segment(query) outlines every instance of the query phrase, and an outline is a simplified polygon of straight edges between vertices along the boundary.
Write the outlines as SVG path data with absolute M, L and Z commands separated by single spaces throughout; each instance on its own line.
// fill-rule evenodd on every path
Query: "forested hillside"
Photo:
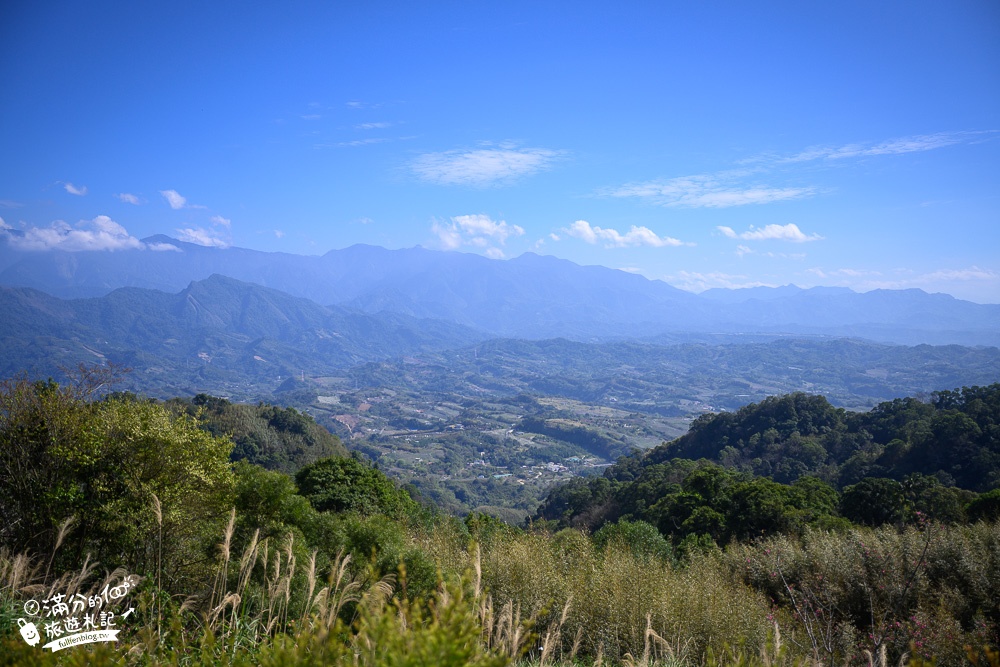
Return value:
M 540 514 L 554 517 L 519 529 L 475 512 L 462 520 L 419 504 L 377 469 L 350 457 L 326 456 L 340 445 L 301 412 L 267 405 L 243 406 L 205 396 L 161 403 L 124 393 L 106 393 L 109 376 L 96 368 L 65 384 L 13 379 L 0 386 L 0 665 L 37 664 L 425 665 L 592 664 L 628 664 L 639 654 L 648 664 L 725 665 L 867 664 L 866 655 L 957 663 L 970 657 L 985 665 L 1000 637 L 1000 491 L 978 494 L 914 472 L 897 480 L 869 477 L 840 489 L 812 475 L 800 476 L 788 485 L 706 460 L 653 460 L 678 442 L 643 457 L 624 458 L 605 475 L 553 491 Z M 853 417 L 814 397 L 786 396 L 749 407 L 731 424 L 751 440 L 761 426 L 789 439 L 858 428 L 851 421 L 863 418 L 873 443 L 924 437 L 940 418 L 967 418 L 991 435 L 998 386 L 937 393 L 932 403 L 889 418 L 888 407 Z M 76 633 L 79 610 L 46 616 L 34 603 L 53 594 L 96 598 L 122 576 L 123 606 L 101 610 L 116 614 L 117 643 L 74 646 L 55 654 L 22 641 L 18 619 L 35 621 L 46 642 Z M 976 446 L 993 452 L 995 439 L 976 439 Z M 720 416 L 704 419 L 690 441 Z M 600 528 L 588 535 L 565 525 Z
M 304 466 L 322 458 L 333 456 L 343 457 L 349 454 L 338 438 L 316 423 L 313 418 L 292 408 L 285 408 L 261 403 L 256 405 L 233 403 L 224 399 L 200 394 L 189 400 L 178 398 L 167 401 L 166 405 L 173 412 L 196 418 L 199 427 L 218 437 L 230 438 L 234 444 L 232 460 L 243 460 L 270 469 L 293 474 Z
M 689 433 L 648 453 L 645 464 L 661 463 L 674 458 L 707 459 L 787 483 L 809 473 L 841 486 L 854 483 L 865 477 L 891 477 L 899 480 L 912 472 L 935 476 L 944 484 L 982 492 L 1000 485 L 1000 383 L 983 387 L 964 387 L 955 391 L 935 391 L 927 402 L 909 397 L 881 403 L 869 412 L 855 413 L 832 407 L 824 397 L 798 393 L 770 398 L 735 411 L 703 416 L 692 422 Z
M 935 392 L 928 403 L 909 398 L 886 402 L 863 414 L 832 407 L 825 398 L 798 393 L 770 398 L 732 413 L 706 414 L 695 421 L 688 434 L 647 452 L 624 457 L 601 477 L 581 478 L 553 490 L 539 509 L 537 519 L 594 530 L 620 519 L 647 521 L 678 545 L 714 542 L 720 544 L 779 533 L 801 533 L 806 527 L 835 528 L 852 523 L 870 525 L 918 523 L 929 518 L 953 524 L 995 516 L 1000 484 L 1000 384 Z

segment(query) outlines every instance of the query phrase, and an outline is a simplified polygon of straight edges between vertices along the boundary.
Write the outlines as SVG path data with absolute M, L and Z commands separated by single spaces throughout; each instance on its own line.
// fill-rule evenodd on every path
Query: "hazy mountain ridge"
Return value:
M 179 251 L 127 250 L 112 252 L 19 252 L 5 245 L 0 252 L 0 284 L 37 289 L 62 298 L 102 296 L 125 286 L 176 292 L 216 274 L 274 289 L 297 297 L 372 313 L 390 313 L 448 321 L 494 336 L 534 338 L 568 337 L 574 339 L 651 337 L 672 332 L 754 332 L 858 336 L 886 342 L 979 345 L 1000 345 L 1000 305 L 981 305 L 915 289 L 856 293 L 844 288 L 759 287 L 746 290 L 710 290 L 698 296 L 638 275 L 597 266 L 580 266 L 566 260 L 529 253 L 507 261 L 490 260 L 479 255 L 423 249 L 388 250 L 377 246 L 358 245 L 313 257 L 236 248 L 208 248 L 157 235 L 144 240 L 148 244 L 171 245 Z M 198 311 L 198 296 L 190 295 L 190 307 Z
M 0 340 L 3 344 L 0 366 L 8 375 L 24 369 L 34 374 L 55 373 L 60 366 L 72 366 L 82 360 L 107 360 L 138 368 L 149 377 L 135 380 L 142 386 L 162 385 L 171 374 L 186 380 L 200 376 L 217 387 L 226 380 L 236 384 L 264 381 L 274 386 L 283 376 L 305 372 L 320 374 L 359 363 L 393 356 L 462 346 L 483 338 L 468 328 L 445 322 L 429 322 L 393 313 L 367 314 L 335 306 L 324 306 L 271 289 L 215 275 L 175 294 L 140 288 L 121 288 L 99 298 L 62 300 L 28 288 L 0 288 L 0 309 L 9 314 L 0 323 Z M 182 383 L 177 392 L 200 391 L 198 383 Z

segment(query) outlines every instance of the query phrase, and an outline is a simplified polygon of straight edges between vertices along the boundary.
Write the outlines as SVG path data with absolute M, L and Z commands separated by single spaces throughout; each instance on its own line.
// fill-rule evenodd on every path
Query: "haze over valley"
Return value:
M 1000 663 L 1000 3 L 988 0 L 881 2 L 456 2 L 8 2 L 0 15 L 0 663 L 43 665 L 421 666 L 870 667 Z

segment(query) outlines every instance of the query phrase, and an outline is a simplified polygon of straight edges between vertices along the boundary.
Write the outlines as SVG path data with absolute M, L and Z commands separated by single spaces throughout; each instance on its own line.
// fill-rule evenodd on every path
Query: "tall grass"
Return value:
M 140 611 L 122 631 L 117 647 L 80 646 L 54 655 L 24 644 L 10 626 L 22 600 L 59 592 L 96 592 L 125 571 L 100 572 L 98 564 L 85 560 L 79 569 L 56 577 L 46 569 L 52 559 L 0 551 L 0 609 L 8 609 L 0 664 L 151 664 L 314 665 L 458 664 L 609 665 L 885 665 L 936 658 L 943 664 L 959 664 L 971 657 L 990 665 L 993 654 L 964 647 L 995 645 L 1000 606 L 1000 524 L 915 529 L 860 529 L 839 533 L 808 531 L 803 538 L 781 537 L 693 556 L 685 566 L 640 555 L 614 542 L 600 549 L 587 535 L 569 529 L 556 534 L 505 532 L 476 545 L 450 521 L 408 531 L 404 552 L 418 550 L 438 565 L 438 586 L 428 595 L 406 593 L 407 567 L 390 573 L 377 570 L 378 555 L 359 558 L 342 547 L 335 555 L 305 550 L 295 534 L 263 538 L 257 530 L 243 541 L 234 539 L 236 516 L 233 512 L 213 553 L 214 567 L 201 590 L 162 592 L 157 577 L 146 577 L 135 596 Z

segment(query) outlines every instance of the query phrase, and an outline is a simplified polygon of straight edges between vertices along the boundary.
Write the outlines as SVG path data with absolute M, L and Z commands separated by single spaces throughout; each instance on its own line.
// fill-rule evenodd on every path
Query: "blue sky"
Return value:
M 188 241 L 313 254 L 362 242 L 398 249 L 417 245 L 510 258 L 527 251 L 633 271 L 688 289 L 761 285 L 843 285 L 858 289 L 919 287 L 981 302 L 1000 303 L 1000 4 L 995 2 L 783 3 L 563 3 L 506 1 L 445 3 L 201 3 L 5 2 L 0 9 L 0 213 L 3 227 L 23 229 L 22 247 L 109 250 L 141 246 L 140 239 L 159 232 Z

